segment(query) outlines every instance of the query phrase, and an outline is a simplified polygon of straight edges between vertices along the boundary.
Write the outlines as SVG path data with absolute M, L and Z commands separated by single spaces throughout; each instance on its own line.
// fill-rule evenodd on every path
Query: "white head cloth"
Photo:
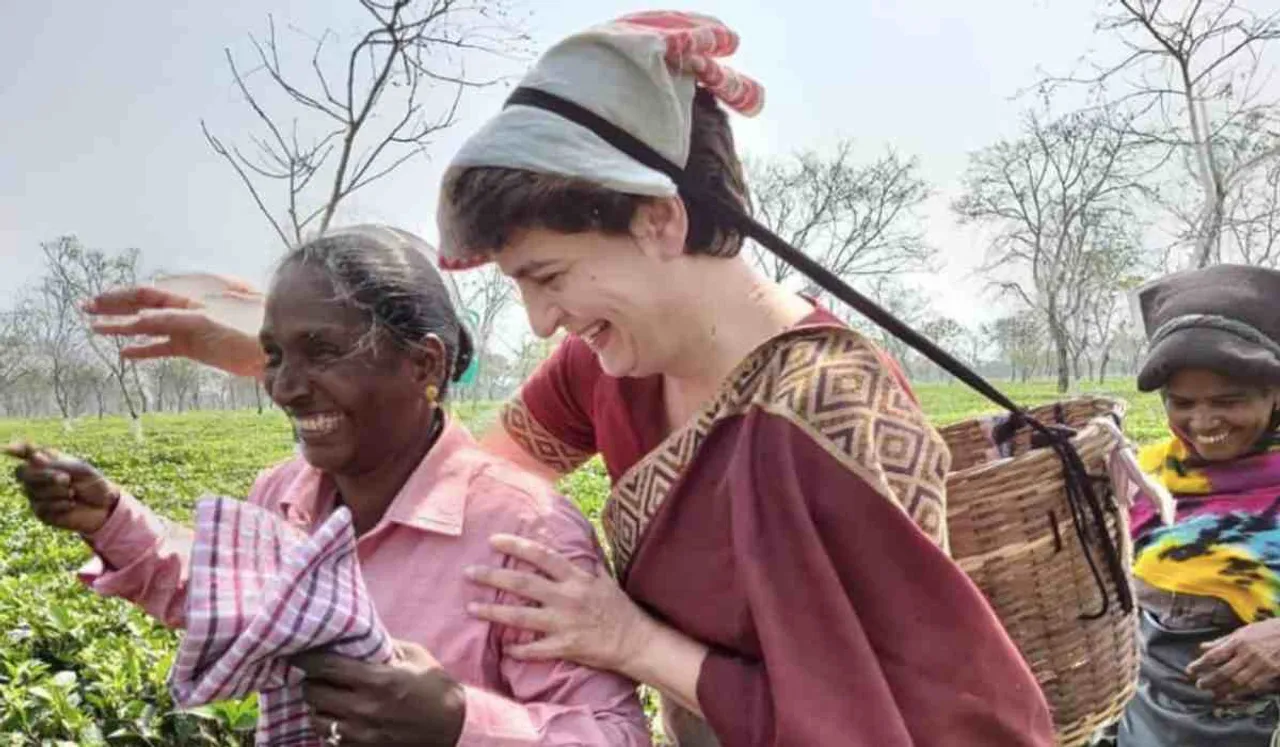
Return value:
M 640 140 L 680 169 L 688 162 L 694 86 L 704 86 L 729 107 L 749 116 L 758 112 L 763 104 L 763 89 L 758 83 L 718 64 L 714 58 L 728 55 L 737 49 L 738 36 L 716 19 L 694 14 L 665 11 L 633 14 L 577 33 L 551 47 L 521 81 L 520 85 L 564 98 L 596 114 Z M 678 188 L 669 176 L 633 160 L 590 130 L 552 112 L 530 106 L 514 105 L 504 108 L 465 143 L 447 168 L 437 217 L 441 233 L 439 252 L 442 266 L 453 269 L 480 264 L 487 258 L 473 255 L 457 243 L 447 193 L 452 176 L 469 167 L 501 167 L 581 179 L 623 193 L 657 197 L 675 196 Z

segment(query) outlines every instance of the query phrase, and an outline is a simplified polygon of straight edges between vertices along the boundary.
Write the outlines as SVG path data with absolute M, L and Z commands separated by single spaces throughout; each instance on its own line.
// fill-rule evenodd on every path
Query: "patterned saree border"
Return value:
M 624 578 L 650 524 L 715 426 L 754 407 L 792 423 L 846 468 L 904 511 L 935 543 L 946 549 L 945 480 L 951 458 L 944 441 L 883 361 L 876 348 L 863 335 L 842 326 L 824 325 L 795 328 L 764 343 L 739 364 L 715 399 L 706 405 L 689 424 L 677 431 L 625 473 L 614 486 L 601 518 L 614 558 L 614 566 L 620 578 Z
M 571 446 L 558 439 L 536 419 L 518 394 L 503 406 L 500 416 L 500 421 L 508 436 L 533 458 L 561 474 L 572 472 L 590 459 L 594 454 Z

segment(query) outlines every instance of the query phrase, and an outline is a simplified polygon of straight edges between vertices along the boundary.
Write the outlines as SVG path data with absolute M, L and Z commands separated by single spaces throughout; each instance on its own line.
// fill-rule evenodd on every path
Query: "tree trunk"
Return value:
M 262 389 L 260 383 L 255 380 L 254 389 L 257 411 L 259 415 L 263 414 L 264 408 L 262 398 Z
M 128 413 L 133 420 L 138 419 L 138 411 L 129 392 L 129 388 L 123 370 L 117 371 L 112 370 L 112 376 L 117 382 Z
M 134 387 L 138 394 L 141 409 L 144 414 L 148 412 L 148 400 L 146 393 L 139 376 L 136 363 L 130 367 L 131 378 L 133 379 Z
M 60 383 L 55 375 L 53 383 L 53 389 L 55 401 L 58 408 L 64 421 L 69 420 L 71 416 L 70 409 L 70 404 L 64 384 Z
M 1054 345 L 1056 357 L 1057 381 L 1057 392 L 1064 393 L 1068 391 L 1071 383 L 1071 361 L 1067 341 L 1063 332 L 1055 327 L 1051 333 Z

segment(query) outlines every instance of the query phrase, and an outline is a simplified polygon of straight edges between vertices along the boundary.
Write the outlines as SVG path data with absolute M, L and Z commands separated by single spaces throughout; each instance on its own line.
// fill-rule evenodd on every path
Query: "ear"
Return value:
M 411 375 L 419 388 L 423 388 L 431 384 L 442 385 L 445 374 L 445 361 L 446 349 L 442 340 L 437 335 L 429 334 L 419 345 L 409 352 L 409 363 Z
M 683 201 L 679 197 L 650 198 L 641 203 L 632 219 L 631 234 L 644 253 L 652 258 L 665 261 L 682 257 L 685 253 L 685 244 L 688 233 L 688 215 Z

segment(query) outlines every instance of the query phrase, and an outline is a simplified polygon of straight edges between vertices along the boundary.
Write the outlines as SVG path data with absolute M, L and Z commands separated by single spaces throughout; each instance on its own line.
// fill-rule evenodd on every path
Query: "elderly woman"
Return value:
M 1280 384 L 1280 272 L 1259 268 L 1226 265 L 1168 276 L 1141 289 L 1137 298 L 1151 348 L 1137 380 L 1141 391 L 1160 391 L 1172 437 L 1141 449 L 1139 464 L 1169 490 L 1176 500 L 1176 522 L 1166 527 L 1146 501 L 1136 505 L 1133 524 L 1142 658 L 1139 690 L 1120 723 L 1118 742 L 1127 747 L 1210 745 L 1217 747 L 1264 747 L 1271 745 L 1280 717 L 1276 696 L 1280 688 L 1280 525 L 1280 439 L 1277 435 Z
M 462 425 L 448 418 L 441 407 L 450 379 L 466 367 L 472 352 L 440 278 L 423 253 L 420 239 L 382 226 L 339 230 L 303 245 L 284 258 L 268 293 L 261 335 L 265 390 L 293 420 L 301 455 L 262 474 L 247 499 L 310 531 L 341 505 L 352 513 L 359 566 L 378 614 L 405 654 L 388 665 L 364 665 L 354 678 L 344 668 L 350 662 L 327 655 L 301 661 L 317 733 L 344 744 L 519 745 L 648 745 L 648 731 L 632 681 L 571 663 L 526 661 L 509 655 L 519 634 L 467 615 L 467 604 L 502 601 L 463 579 L 464 567 L 504 562 L 488 545 L 491 534 L 508 533 L 553 545 L 585 573 L 602 573 L 601 556 L 590 525 L 574 507 L 545 484 L 479 449 Z M 183 627 L 192 531 L 166 525 L 135 498 L 113 486 L 81 462 L 28 453 L 18 472 L 37 516 L 50 525 L 82 533 L 98 557 L 84 575 L 97 591 L 132 600 L 166 624 Z M 392 719 L 371 716 L 382 704 L 407 699 L 415 706 Z
M 446 173 L 439 209 L 442 261 L 453 269 L 493 261 L 518 284 L 534 332 L 545 337 L 563 329 L 569 336 L 521 389 L 485 445 L 553 479 L 600 454 L 614 483 L 604 522 L 615 557 L 616 577 L 581 569 L 554 548 L 526 537 L 496 536 L 495 547 L 539 572 L 481 563 L 470 574 L 478 584 L 532 601 L 476 604 L 474 614 L 543 636 L 517 652 L 533 659 L 565 659 L 616 671 L 662 692 L 671 731 L 681 745 L 955 745 L 1050 745 L 1054 736 L 1048 708 L 1031 673 L 978 590 L 946 554 L 945 493 L 948 453 L 895 366 L 870 342 L 814 303 L 760 276 L 741 253 L 744 235 L 725 212 L 750 204 L 725 106 L 750 115 L 763 104 L 760 86 L 715 61 L 735 49 L 738 37 L 716 20 L 685 12 L 638 13 L 573 35 L 549 49 L 501 111 L 462 148 Z M 195 308 L 154 313 L 137 323 L 100 326 L 101 331 L 166 335 L 162 346 L 133 350 L 135 356 L 183 354 L 235 370 L 252 370 L 253 360 L 235 354 L 235 334 Z M 92 310 L 109 313 L 190 302 L 132 289 L 101 298 Z

